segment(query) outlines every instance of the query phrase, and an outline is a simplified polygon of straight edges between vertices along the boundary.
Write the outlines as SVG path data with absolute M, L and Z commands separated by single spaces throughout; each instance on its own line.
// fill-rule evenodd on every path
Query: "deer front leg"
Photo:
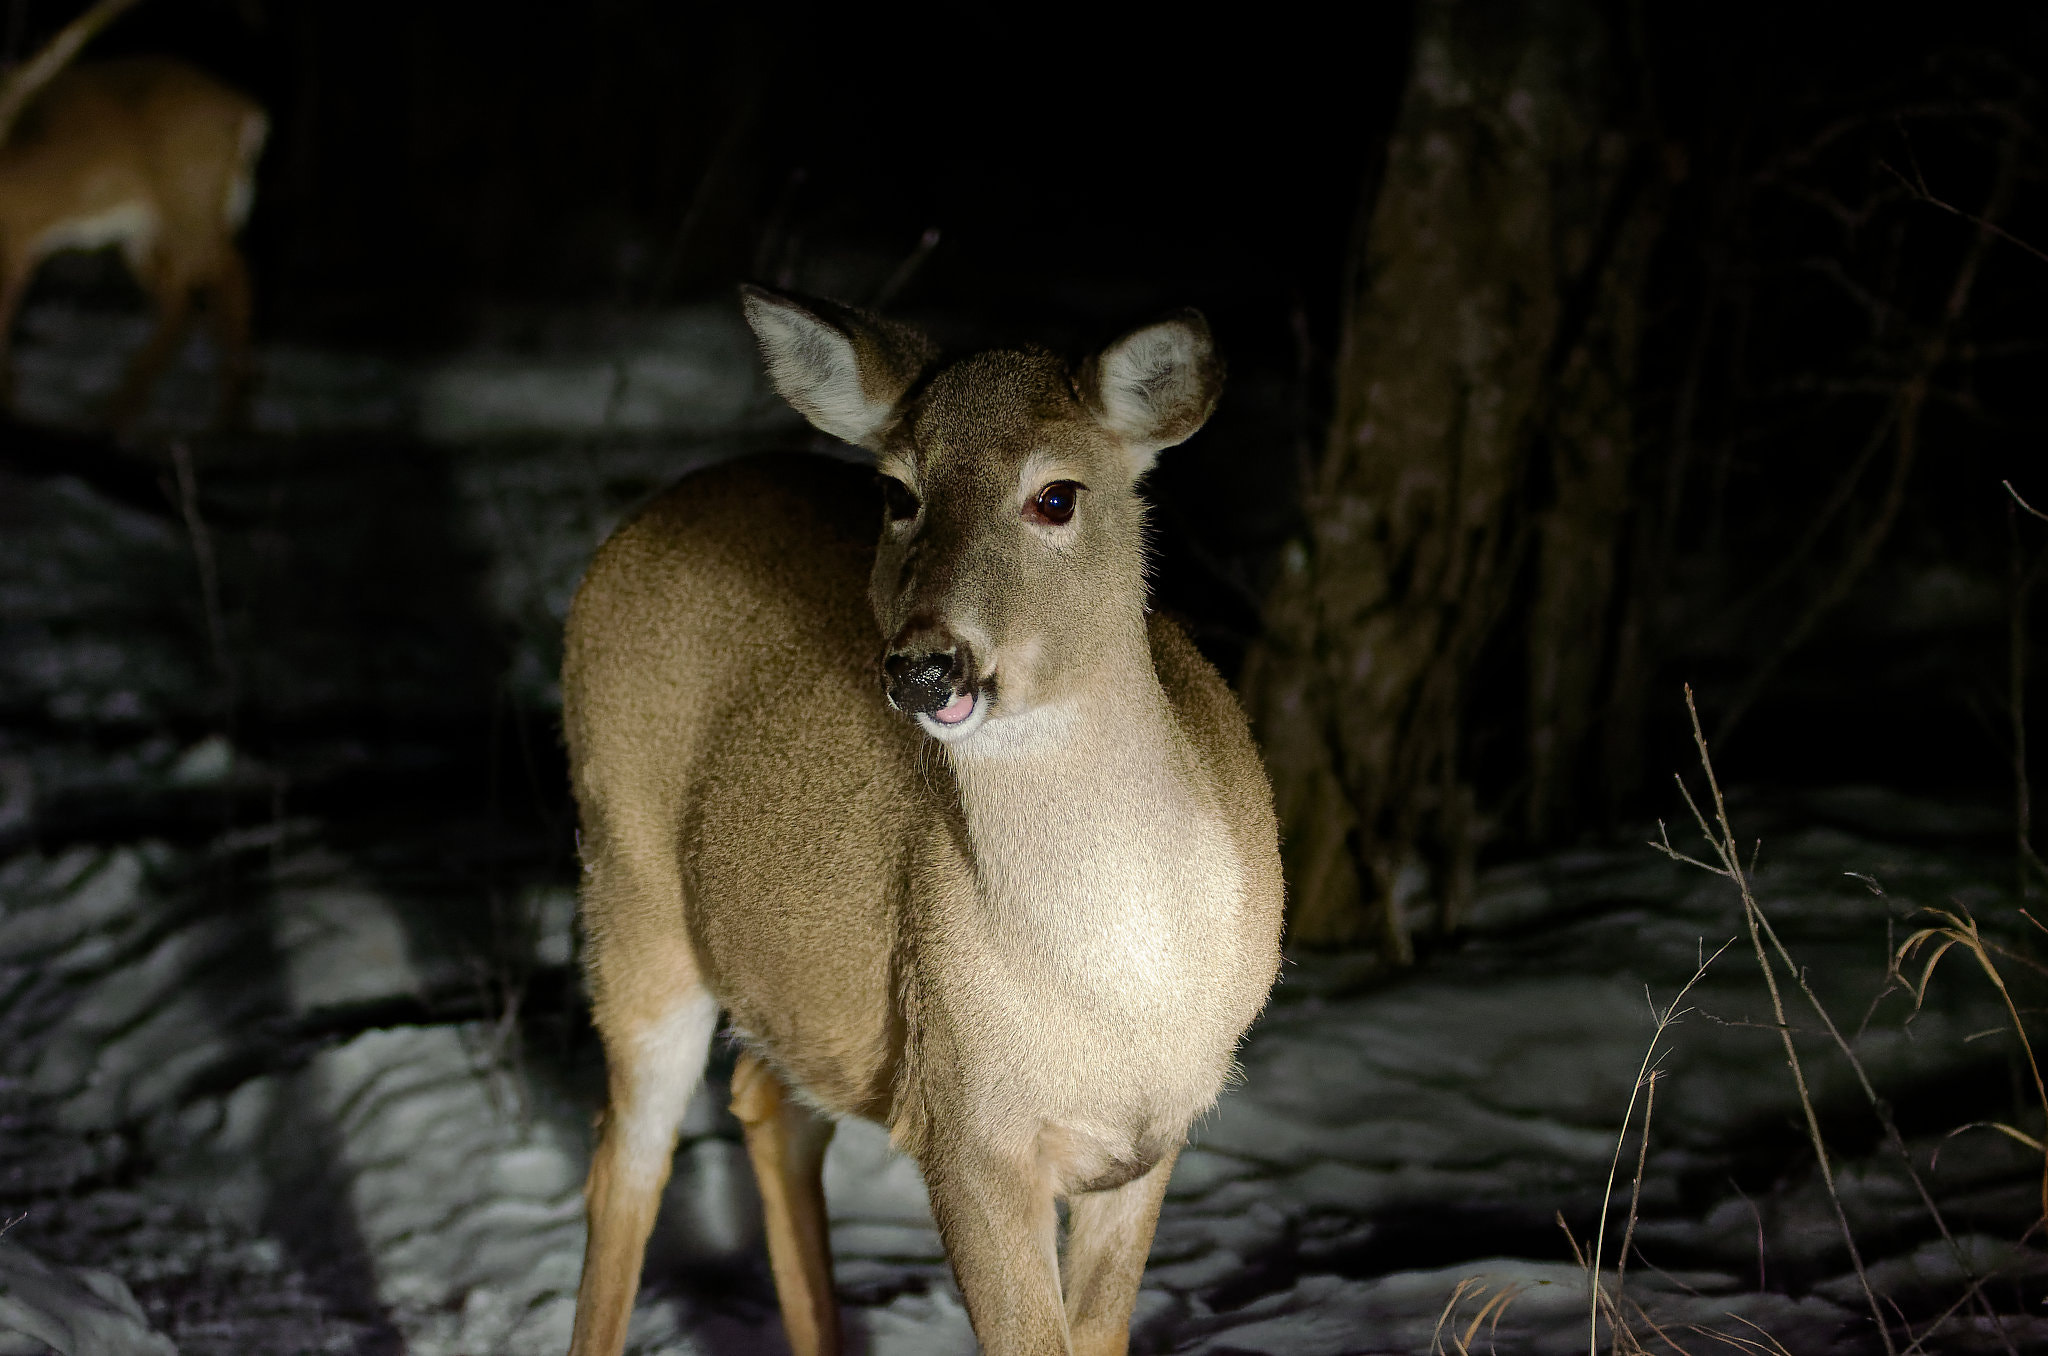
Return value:
M 606 1051 L 610 1095 L 586 1187 L 588 1237 L 575 1314 L 570 1356 L 617 1356 L 623 1347 L 639 1283 L 645 1248 L 672 1165 L 677 1132 L 701 1078 L 719 1013 L 716 1001 L 703 990 L 681 996 L 664 1017 L 640 1024 L 599 1021 Z
M 794 1099 L 768 1064 L 750 1052 L 739 1060 L 732 1082 L 731 1110 L 744 1126 L 747 1147 L 761 1197 L 772 1271 L 789 1345 L 795 1356 L 838 1356 L 842 1344 L 822 1180 L 823 1158 L 836 1126 Z
M 1177 1147 L 1141 1176 L 1112 1190 L 1080 1194 L 1069 1200 L 1069 1230 L 1064 1267 L 1066 1311 L 1074 1356 L 1122 1356 L 1127 1351 L 1129 1322 L 1171 1170 L 1178 1153 Z
M 1032 1148 L 1010 1157 L 956 1142 L 944 1146 L 922 1165 L 935 1217 L 974 1330 L 985 1356 L 1066 1356 L 1070 1349 L 1061 1301 L 1057 1253 L 1057 1219 L 1053 1193 Z

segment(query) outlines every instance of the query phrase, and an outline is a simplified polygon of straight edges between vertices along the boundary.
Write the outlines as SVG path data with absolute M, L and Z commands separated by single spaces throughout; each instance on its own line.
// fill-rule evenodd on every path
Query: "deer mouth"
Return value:
M 967 645 L 955 642 L 944 649 L 924 650 L 899 649 L 883 660 L 885 694 L 888 705 L 914 719 L 927 733 L 948 742 L 965 738 L 986 719 L 997 695 L 995 674 L 983 673 Z
M 943 742 L 956 743 L 967 738 L 986 721 L 994 695 L 992 682 L 985 682 L 962 689 L 942 706 L 932 710 L 915 714 L 915 720 L 926 732 Z
M 978 694 L 972 690 L 960 692 L 949 704 L 928 713 L 931 720 L 943 726 L 956 726 L 967 720 L 973 714 L 979 699 Z

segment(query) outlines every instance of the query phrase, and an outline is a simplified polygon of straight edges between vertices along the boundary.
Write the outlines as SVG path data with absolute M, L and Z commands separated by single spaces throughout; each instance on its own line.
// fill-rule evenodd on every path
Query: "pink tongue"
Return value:
M 934 719 L 946 725 L 956 724 L 966 719 L 974 708 L 975 698 L 971 691 L 960 695 L 952 703 L 933 713 Z

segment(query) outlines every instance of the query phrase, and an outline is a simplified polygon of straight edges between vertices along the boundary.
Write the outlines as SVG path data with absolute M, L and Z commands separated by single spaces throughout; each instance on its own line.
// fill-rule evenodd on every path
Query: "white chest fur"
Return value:
M 1241 948 L 1244 869 L 1214 797 L 1162 723 L 1103 727 L 1078 715 L 1058 721 L 1057 735 L 958 748 L 953 756 L 974 855 L 978 894 L 964 995 L 986 1019 L 976 1039 L 986 1041 L 996 1066 L 1052 1120 L 1107 1115 L 1124 1124 L 1193 1115 L 1213 1097 L 1243 1020 L 1228 1000 Z

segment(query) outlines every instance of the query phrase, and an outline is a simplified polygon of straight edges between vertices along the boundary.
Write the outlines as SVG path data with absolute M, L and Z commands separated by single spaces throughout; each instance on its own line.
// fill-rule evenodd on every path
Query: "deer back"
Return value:
M 25 110 L 0 150 L 0 232 L 13 269 L 28 266 L 61 249 L 121 244 L 137 266 L 149 262 L 204 281 L 248 215 L 253 199 L 253 166 L 269 129 L 264 111 L 247 97 L 174 58 L 140 57 L 82 64 L 60 72 Z

